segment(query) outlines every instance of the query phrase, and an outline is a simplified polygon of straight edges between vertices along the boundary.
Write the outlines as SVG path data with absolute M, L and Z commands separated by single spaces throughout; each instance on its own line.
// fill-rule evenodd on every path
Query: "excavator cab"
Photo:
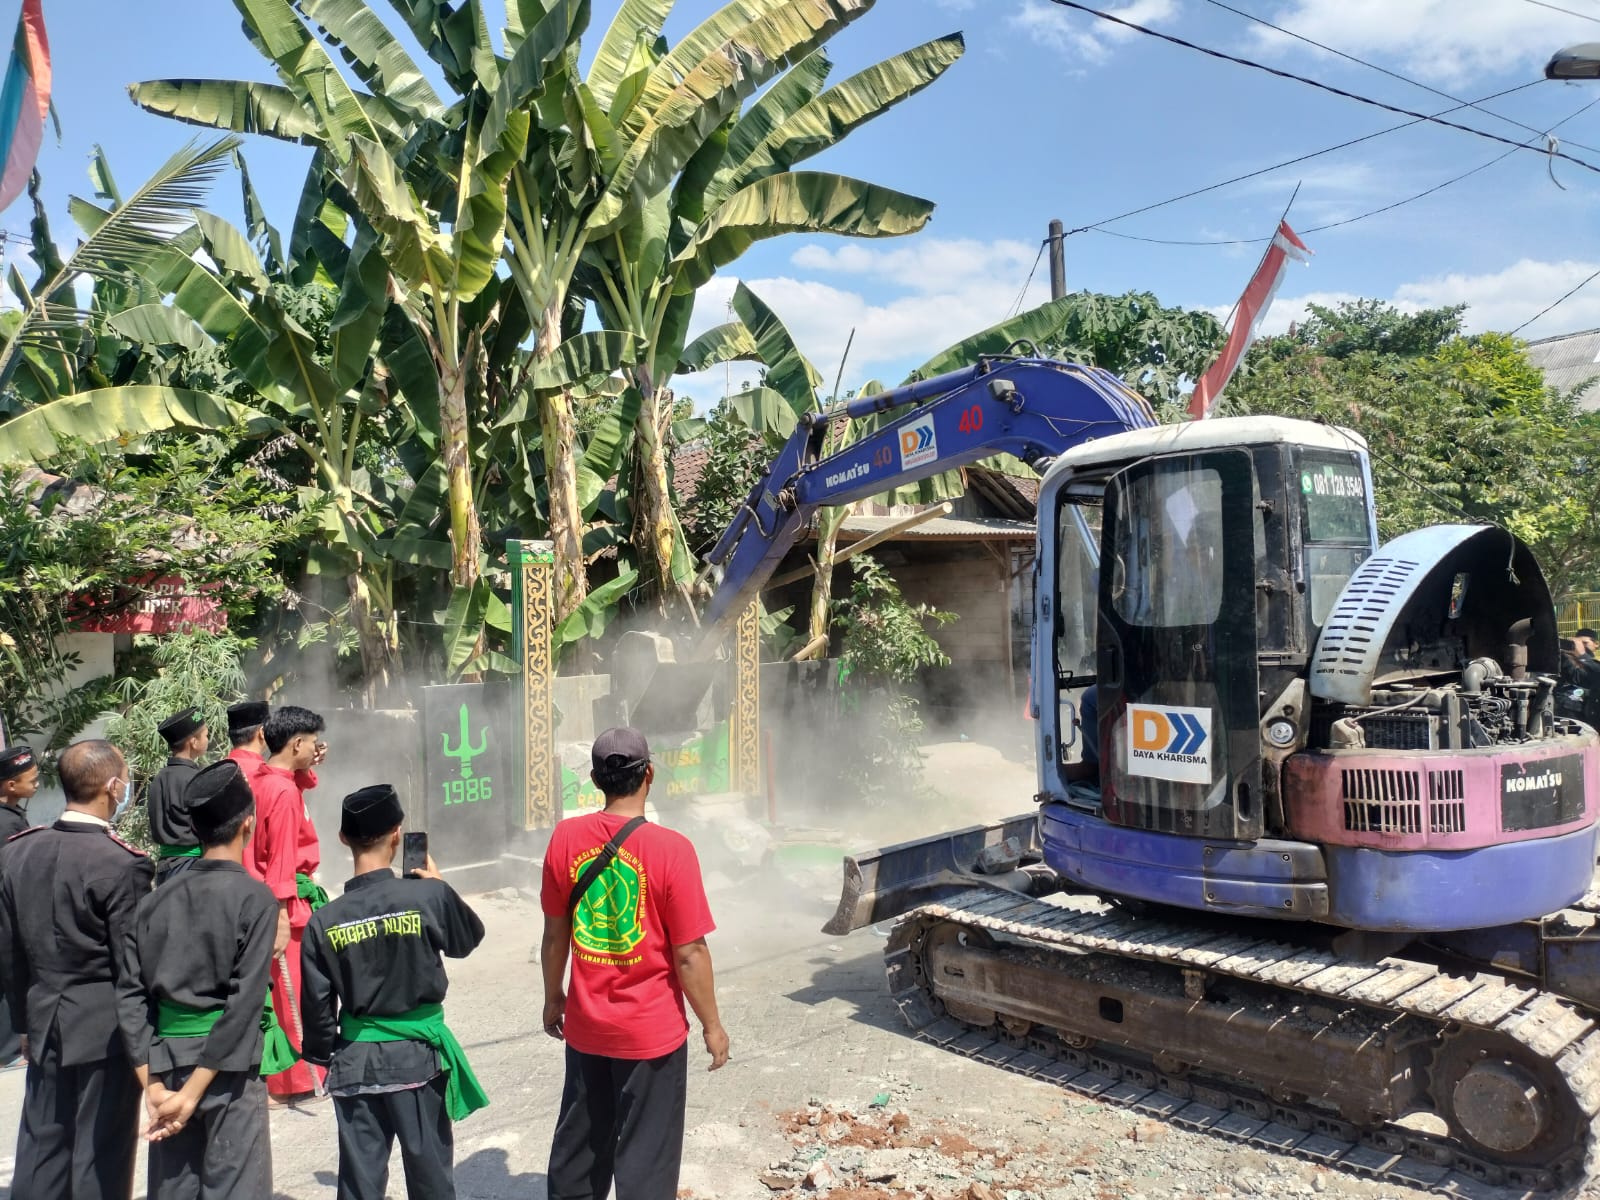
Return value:
M 1034 653 L 1043 859 L 1060 876 L 1084 887 L 1177 906 L 1395 931 L 1496 925 L 1559 909 L 1587 886 L 1595 840 L 1597 747 L 1591 730 L 1555 719 L 1551 698 L 1555 645 L 1549 595 L 1533 556 L 1505 530 L 1459 525 L 1417 531 L 1379 550 L 1366 446 L 1353 432 L 1266 416 L 1133 431 L 1065 451 L 1043 483 Z M 1072 758 L 1098 750 L 1098 789 L 1086 789 Z M 1076 719 L 1086 688 L 1095 687 L 1094 728 Z M 1486 886 L 1508 871 L 1527 880 L 1514 890 Z M 1460 894 L 1441 914 L 1440 892 Z
M 1180 428 L 1210 435 L 1190 449 L 1169 428 L 1105 440 L 1068 455 L 1053 474 L 1056 515 L 1053 556 L 1055 596 L 1041 588 L 1040 631 L 1049 631 L 1057 694 L 1097 687 L 1097 728 L 1049 728 L 1063 719 L 1061 704 L 1044 706 L 1041 763 L 1055 762 L 1042 791 L 1067 779 L 1066 756 L 1054 747 L 1092 738 L 1101 768 L 1099 801 L 1107 820 L 1129 828 L 1251 841 L 1268 831 L 1267 810 L 1276 804 L 1271 739 L 1284 740 L 1283 724 L 1262 721 L 1287 690 L 1290 704 L 1303 707 L 1303 689 L 1296 689 L 1321 626 L 1348 577 L 1377 546 L 1365 447 L 1352 435 L 1267 417 Z

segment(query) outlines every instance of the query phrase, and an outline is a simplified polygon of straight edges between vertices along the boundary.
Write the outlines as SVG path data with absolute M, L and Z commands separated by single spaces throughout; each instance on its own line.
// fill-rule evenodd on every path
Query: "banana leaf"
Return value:
M 141 304 L 112 315 L 106 321 L 107 326 L 119 335 L 133 342 L 154 345 L 173 344 L 192 350 L 201 350 L 213 343 L 193 320 L 174 308 L 159 304 Z
M 627 568 L 615 578 L 590 591 L 584 601 L 566 618 L 555 627 L 552 636 L 553 654 L 558 657 L 566 647 L 579 641 L 600 636 L 616 614 L 616 606 L 639 582 L 638 570 Z
M 444 110 L 440 99 L 410 56 L 378 17 L 369 0 L 297 0 L 300 10 L 320 27 L 357 76 L 373 93 L 422 117 L 436 117 Z
M 634 114 L 624 126 L 624 134 L 632 137 L 622 161 L 588 221 L 590 239 L 609 231 L 629 209 L 666 188 L 712 132 L 734 114 L 748 97 L 794 62 L 801 60 L 870 7 L 859 0 L 793 0 L 740 26 L 658 99 L 652 99 L 652 87 L 660 81 L 661 67 L 651 74 Z M 632 123 L 640 111 L 647 114 L 636 129 Z
M 761 361 L 760 351 L 749 330 L 742 321 L 733 321 L 714 327 L 694 340 L 681 354 L 676 373 L 691 374 L 731 361 Z
M 1042 304 L 961 340 L 941 351 L 913 371 L 905 382 L 929 378 L 973 364 L 982 356 L 1002 353 L 1017 340 L 1043 342 L 1057 333 L 1077 302 L 1074 297 L 1068 296 Z
M 623 81 L 638 73 L 637 49 L 659 37 L 675 0 L 623 0 L 602 39 L 589 70 L 586 83 L 601 107 L 609 112 Z
M 783 396 L 796 414 L 816 408 L 818 394 L 823 385 L 822 377 L 814 366 L 799 350 L 787 329 L 771 308 L 741 281 L 736 287 L 731 305 L 755 341 L 759 357 L 767 366 L 764 382 L 766 386 Z
M 749 182 L 782 171 L 834 145 L 856 129 L 934 83 L 964 53 L 964 41 L 959 33 L 935 39 L 877 64 L 828 89 L 788 116 L 741 159 L 729 158 L 734 165 L 710 192 L 709 201 L 714 205 Z
M 139 385 L 98 389 L 74 394 L 30 410 L 0 424 L 0 464 L 50 463 L 71 441 L 97 445 L 121 444 L 144 435 L 180 428 L 199 430 L 242 428 L 248 435 L 257 436 L 285 432 L 283 424 L 267 413 L 211 393 L 151 385 Z
M 258 134 L 303 144 L 320 144 L 324 136 L 321 125 L 291 90 L 278 84 L 210 79 L 172 78 L 143 81 L 129 85 L 128 91 L 135 104 L 146 111 L 194 125 L 241 134 Z
M 921 230 L 933 213 L 933 202 L 837 174 L 813 172 L 789 172 L 761 179 L 731 196 L 704 222 L 689 244 L 673 260 L 676 294 L 690 294 L 758 241 L 794 232 L 829 233 L 842 236 L 873 237 L 899 236 Z
M 380 134 L 338 69 L 287 0 L 234 0 L 254 41 L 275 62 L 281 78 L 308 111 L 315 114 L 322 136 L 322 144 L 341 164 L 349 161 L 351 138 L 357 137 L 379 142 Z

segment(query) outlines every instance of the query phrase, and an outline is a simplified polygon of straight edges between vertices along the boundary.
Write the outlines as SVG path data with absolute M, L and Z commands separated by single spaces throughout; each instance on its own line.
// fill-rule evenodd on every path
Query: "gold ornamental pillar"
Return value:
M 735 666 L 735 692 L 730 727 L 730 785 L 733 791 L 753 794 L 762 791 L 760 772 L 759 684 L 760 634 L 758 601 L 753 600 L 738 619 L 735 634 L 734 658 Z
M 527 830 L 552 828 L 561 816 L 560 780 L 554 745 L 553 673 L 552 650 L 554 555 L 551 541 L 508 541 L 508 558 L 512 570 L 513 596 L 513 625 L 522 672 L 522 735 L 521 748 L 525 803 L 523 823 Z

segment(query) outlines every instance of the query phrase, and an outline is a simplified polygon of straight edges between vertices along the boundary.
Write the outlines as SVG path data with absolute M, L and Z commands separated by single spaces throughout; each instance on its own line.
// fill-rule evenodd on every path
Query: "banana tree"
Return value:
M 634 331 L 644 346 L 631 371 L 642 409 L 634 446 L 639 481 L 637 552 L 665 590 L 688 573 L 688 560 L 671 504 L 667 471 L 665 384 L 681 358 L 695 290 L 758 241 L 796 231 L 863 237 L 899 236 L 920 230 L 933 211 L 928 201 L 848 177 L 791 169 L 933 82 L 960 57 L 964 46 L 959 35 L 940 38 L 884 61 L 829 89 L 821 88 L 831 68 L 816 36 L 806 37 L 801 27 L 788 29 L 785 58 L 764 60 L 762 71 L 738 73 L 702 93 L 700 120 L 671 135 L 683 165 L 653 191 L 635 181 L 628 213 L 603 203 L 595 215 L 601 237 L 590 237 L 590 284 L 606 324 Z M 637 109 L 689 62 L 699 46 L 717 44 L 746 14 L 730 5 L 648 69 L 634 67 L 644 80 L 631 103 L 614 102 L 608 114 L 586 114 L 599 145 L 615 145 L 624 162 L 639 138 L 655 136 Z M 785 64 L 793 64 L 745 109 L 741 106 Z
M 406 506 L 410 480 L 375 481 L 356 455 L 371 421 L 437 440 L 437 380 L 420 355 L 404 353 L 419 337 L 402 310 L 388 302 L 390 272 L 371 231 L 350 247 L 330 235 L 323 238 L 317 269 L 328 284 L 330 304 L 326 346 L 319 343 L 294 316 L 298 290 L 281 275 L 270 275 L 243 233 L 215 216 L 171 206 L 163 214 L 168 240 L 133 254 L 119 249 L 113 274 L 140 304 L 101 316 L 105 330 L 150 354 L 150 346 L 175 344 L 219 355 L 227 376 L 216 389 L 182 386 L 183 365 L 161 361 L 142 382 L 67 391 L 0 425 L 0 462 L 51 461 L 71 442 L 118 443 L 173 429 L 239 429 L 248 437 L 284 440 L 305 457 L 316 485 L 302 490 L 306 505 L 326 511 L 321 536 L 334 568 L 347 577 L 350 610 L 370 691 L 383 687 L 397 663 L 400 638 L 394 591 L 396 571 L 421 561 L 449 560 L 449 547 L 431 540 L 427 518 Z M 152 220 L 133 207 L 151 190 L 148 185 L 121 204 L 109 190 L 109 208 L 75 200 L 74 215 L 92 233 L 62 269 L 88 261 L 84 246 L 116 241 L 118 226 Z M 33 303 L 23 314 L 22 329 L 36 332 L 69 327 L 60 307 Z M 80 336 L 100 333 L 94 321 L 72 326 Z
M 447 108 L 364 0 L 235 0 L 251 34 L 278 69 L 279 85 L 180 79 L 134 85 L 133 98 L 146 108 L 184 121 L 315 144 L 388 238 L 400 231 L 380 223 L 372 181 L 393 182 L 373 145 L 394 163 L 437 231 L 470 240 L 479 262 L 498 252 L 531 322 L 536 370 L 583 324 L 573 320 L 574 299 L 596 301 L 607 324 L 635 335 L 645 349 L 631 373 L 640 398 L 633 438 L 641 487 L 633 505 L 641 558 L 661 583 L 683 566 L 666 486 L 661 383 L 675 362 L 696 287 L 760 237 L 799 230 L 851 232 L 863 236 L 910 232 L 927 220 L 928 203 L 836 176 L 776 183 L 770 178 L 935 78 L 960 50 L 959 39 L 944 39 L 830 94 L 820 92 L 827 62 L 816 53 L 825 41 L 871 7 L 871 0 L 732 0 L 669 49 L 659 39 L 673 0 L 623 0 L 585 76 L 579 73 L 579 40 L 590 16 L 588 0 L 513 0 L 498 54 L 477 1 L 408 0 L 398 11 L 457 97 Z M 537 397 L 545 505 L 558 565 L 558 613 L 571 612 L 586 595 L 583 510 L 570 390 L 553 387 Z M 310 31 L 315 26 L 366 88 L 352 88 Z M 743 115 L 741 106 L 791 66 Z M 473 345 L 471 330 L 454 335 L 463 352 Z

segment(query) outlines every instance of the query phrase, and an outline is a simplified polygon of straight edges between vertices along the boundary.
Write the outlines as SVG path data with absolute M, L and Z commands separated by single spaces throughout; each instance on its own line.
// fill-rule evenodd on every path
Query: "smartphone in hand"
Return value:
M 402 875 L 409 876 L 426 868 L 428 857 L 428 836 L 426 832 L 408 832 L 403 834 Z

